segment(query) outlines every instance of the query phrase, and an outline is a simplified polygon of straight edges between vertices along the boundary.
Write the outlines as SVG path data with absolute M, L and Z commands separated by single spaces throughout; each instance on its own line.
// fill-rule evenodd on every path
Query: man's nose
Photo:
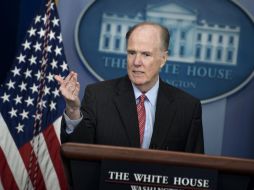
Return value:
M 135 59 L 134 57 L 134 62 L 133 62 L 135 66 L 139 66 L 142 65 L 142 61 L 141 54 L 136 54 Z

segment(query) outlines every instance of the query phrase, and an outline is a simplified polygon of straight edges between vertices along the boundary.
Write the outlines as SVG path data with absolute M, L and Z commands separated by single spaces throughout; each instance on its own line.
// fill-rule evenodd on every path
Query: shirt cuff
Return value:
M 67 134 L 69 134 L 73 133 L 73 132 L 78 124 L 80 123 L 83 118 L 82 112 L 80 112 L 81 116 L 81 118 L 76 120 L 72 120 L 67 116 L 65 112 L 63 113 L 66 124 L 66 129 L 65 129 Z

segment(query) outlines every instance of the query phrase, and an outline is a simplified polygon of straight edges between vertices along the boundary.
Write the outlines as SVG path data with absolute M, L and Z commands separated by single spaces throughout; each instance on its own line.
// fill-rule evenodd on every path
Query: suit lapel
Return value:
M 153 133 L 150 145 L 150 148 L 154 148 L 158 147 L 163 148 L 162 146 L 164 141 L 168 134 L 168 130 L 169 130 L 174 117 L 176 112 L 176 108 L 175 106 L 173 97 L 167 91 L 167 96 L 164 90 L 164 82 L 160 81 L 159 91 L 158 94 L 156 107 L 155 120 L 154 126 Z
M 135 98 L 131 83 L 127 77 L 122 80 L 119 83 L 117 90 L 117 94 L 114 99 L 114 101 L 122 121 L 124 125 L 125 130 L 128 136 L 130 144 L 133 147 L 140 147 L 139 135 L 138 122 L 137 115 Z

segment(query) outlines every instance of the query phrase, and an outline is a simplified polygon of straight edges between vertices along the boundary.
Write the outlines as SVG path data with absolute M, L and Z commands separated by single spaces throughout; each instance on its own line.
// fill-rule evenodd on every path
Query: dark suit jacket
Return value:
M 124 77 L 87 86 L 82 104 L 83 119 L 71 135 L 67 135 L 65 132 L 65 124 L 63 124 L 61 136 L 62 142 L 71 141 L 71 142 L 90 143 L 134 147 L 140 147 L 138 122 L 135 97 L 131 83 L 127 76 Z M 150 148 L 156 149 L 203 153 L 203 136 L 201 114 L 201 108 L 200 101 L 188 94 L 160 80 L 157 101 L 154 128 L 151 141 Z

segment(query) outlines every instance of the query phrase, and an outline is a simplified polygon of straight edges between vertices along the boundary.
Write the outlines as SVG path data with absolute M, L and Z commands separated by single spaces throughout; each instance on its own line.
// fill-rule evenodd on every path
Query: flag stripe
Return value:
M 28 143 L 21 147 L 19 151 L 20 151 L 20 156 L 21 154 L 24 163 L 27 170 L 28 172 L 29 170 L 29 165 L 30 161 L 32 165 L 31 169 L 31 173 L 29 175 L 30 178 L 33 184 L 33 187 L 36 189 L 46 189 L 46 187 L 43 178 L 42 173 L 39 167 L 37 160 L 37 158 L 34 151 L 31 150 L 33 150 L 31 145 L 32 144 Z M 33 156 L 33 158 L 32 163 L 30 160 L 31 156 Z M 37 172 L 35 172 L 35 165 L 37 168 Z M 36 174 L 36 178 L 35 176 Z
M 3 189 L 7 189 L 18 190 L 18 187 L 13 176 L 11 171 L 7 162 L 4 154 L 0 146 L 0 157 L 4 159 L 1 159 L 0 164 L 0 188 L 1 190 Z M 5 175 L 2 175 L 3 174 Z
M 28 176 L 28 174 L 25 168 L 25 166 L 17 148 L 14 142 L 13 143 L 13 139 L 9 132 L 8 128 L 3 118 L 1 112 L 0 114 L 0 132 L 1 130 L 0 137 L 0 145 L 7 160 L 9 164 L 10 170 L 12 173 L 17 184 L 19 189 L 25 189 L 26 185 L 26 180 Z M 29 179 L 29 187 L 31 186 L 31 182 Z M 7 175 L 2 171 L 0 172 L 5 174 L 3 175 Z
M 3 188 L 1 177 L 0 178 L 0 189 L 3 190 L 4 190 L 4 186 Z
M 60 145 L 61 143 L 60 137 L 61 131 L 61 126 L 62 116 L 58 118 L 53 124 L 56 135 L 59 142 Z
M 49 154 L 47 145 L 45 141 L 45 139 L 42 133 L 41 133 L 34 139 L 37 141 L 36 144 L 39 143 L 40 145 L 38 153 L 38 158 L 39 166 L 43 174 L 43 177 L 45 180 L 46 189 L 52 189 L 56 190 L 60 189 L 59 183 L 56 172 L 53 165 L 52 161 Z M 34 147 L 34 151 L 37 152 L 37 147 Z M 52 146 L 54 146 L 53 144 Z
M 51 159 L 52 160 L 59 180 L 60 186 L 62 190 L 68 189 L 68 186 L 65 178 L 63 177 L 64 171 L 62 164 L 62 161 L 60 153 L 60 145 L 58 139 L 57 141 L 57 136 L 53 125 L 52 125 L 45 130 L 44 134 L 48 149 Z

